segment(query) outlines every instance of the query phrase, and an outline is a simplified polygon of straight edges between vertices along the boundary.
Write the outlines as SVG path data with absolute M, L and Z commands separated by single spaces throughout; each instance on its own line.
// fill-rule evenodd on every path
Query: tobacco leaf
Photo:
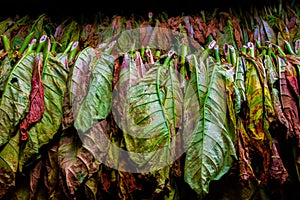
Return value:
M 201 44 L 205 44 L 205 39 L 204 37 L 206 29 L 206 25 L 200 17 L 194 17 L 194 20 L 191 16 L 190 18 L 191 24 L 193 28 L 194 32 L 194 34 L 193 38 Z
M 42 167 L 42 160 L 39 160 L 30 171 L 30 198 L 28 198 L 32 200 L 35 199 L 36 193 L 37 195 L 37 190 L 39 182 L 41 177 Z
M 142 185 L 137 183 L 137 181 L 134 173 L 119 171 L 118 172 L 119 177 L 118 186 L 119 190 L 118 193 L 118 197 L 121 199 L 133 199 L 134 197 L 134 192 L 137 190 L 142 190 Z
M 43 182 L 46 188 L 47 188 L 47 192 L 50 198 L 50 195 L 51 197 L 54 192 L 55 194 L 55 190 L 58 186 L 59 180 L 59 170 L 58 155 L 58 151 L 60 134 L 59 133 L 59 137 L 56 138 L 50 142 L 46 152 L 44 156 L 43 155 L 44 160 L 43 165 Z
M 178 135 L 177 130 L 181 124 L 183 94 L 181 92 L 179 78 L 172 63 L 168 66 L 162 66 L 156 62 L 143 77 L 137 80 L 136 84 L 132 85 L 126 95 L 126 99 L 125 116 L 126 124 L 123 129 L 123 136 L 125 140 L 126 149 L 129 153 L 130 158 L 134 163 L 135 170 L 142 172 L 149 172 L 148 176 L 154 177 L 156 181 L 154 196 L 163 194 L 167 190 L 169 184 L 170 166 L 178 154 L 176 144 L 176 140 L 178 140 Z
M 0 146 L 4 145 L 16 131 L 18 123 L 23 119 L 25 115 L 28 111 L 30 102 L 29 97 L 31 89 L 31 82 L 33 66 L 35 54 L 34 52 L 29 52 L 23 56 L 16 64 L 13 68 L 9 76 L 1 99 L 0 106 Z
M 245 83 L 246 87 L 247 107 L 247 117 L 245 123 L 245 128 L 248 134 L 251 139 L 252 146 L 256 151 L 252 153 L 258 155 L 263 159 L 261 163 L 256 165 L 260 166 L 258 171 L 261 181 L 265 184 L 267 183 L 269 176 L 268 172 L 270 168 L 271 162 L 271 157 L 273 154 L 272 143 L 272 139 L 269 130 L 270 124 L 275 121 L 275 112 L 274 110 L 270 92 L 268 87 L 265 69 L 260 59 L 254 61 L 250 58 L 251 59 L 247 59 L 247 67 Z
M 70 197 L 74 197 L 75 193 L 83 182 L 83 181 L 94 173 L 98 171 L 99 167 L 99 163 L 95 161 L 95 160 L 91 153 L 81 146 L 80 138 L 79 138 L 75 129 L 73 128 L 69 128 L 62 133 L 59 144 L 58 151 L 58 163 L 60 167 L 60 181 L 59 185 L 63 188 L 65 195 Z
M 106 118 L 111 111 L 112 102 L 113 78 L 114 57 L 106 52 L 101 52 L 96 49 L 98 57 L 93 57 L 93 60 L 91 64 L 92 70 L 91 75 L 89 81 L 87 85 L 88 91 L 82 102 L 83 103 L 77 102 L 75 103 L 78 105 L 77 116 L 75 112 L 74 119 L 74 124 L 80 135 L 86 131 L 99 121 Z M 72 98 L 82 98 L 80 94 L 76 96 L 72 95 Z M 85 75 L 83 73 L 83 81 L 87 81 L 84 79 Z M 73 106 L 75 102 L 73 99 Z M 74 78 L 73 84 L 75 80 Z M 77 84 L 81 83 L 76 83 Z
M 299 138 L 300 136 L 300 124 L 298 103 L 299 99 L 298 78 L 297 72 L 295 67 L 289 62 L 282 59 L 283 58 L 278 58 L 278 62 L 280 85 L 280 89 L 281 101 L 283 109 L 283 111 L 288 122 L 288 130 L 287 137 L 290 138 Z
M 11 65 L 10 58 L 9 60 L 8 56 L 4 56 L 6 57 L 1 61 L 0 66 L 0 98 L 2 98 L 2 95 L 4 91 L 5 86 L 7 82 L 7 80 L 13 68 Z
M 266 21 L 262 19 L 261 20 L 262 24 L 265 32 L 267 41 L 268 41 L 274 44 L 276 43 L 276 35 L 274 31 L 267 21 Z M 265 40 L 264 42 L 266 42 Z
M 237 123 L 237 129 L 238 137 L 237 135 L 238 141 L 238 146 L 237 153 L 238 151 L 239 169 L 239 177 L 242 182 L 242 184 L 246 184 L 248 180 L 253 179 L 253 180 L 257 180 L 253 170 L 252 165 L 250 154 L 251 144 L 250 138 L 245 129 L 241 118 L 238 118 L 239 121 Z
M 55 56 L 51 54 L 48 55 L 47 61 L 43 69 L 41 77 L 44 89 L 44 94 L 43 98 L 44 102 L 44 110 L 42 118 L 32 126 L 28 132 L 28 140 L 27 140 L 23 150 L 20 155 L 19 171 L 22 171 L 24 167 L 34 161 L 40 153 L 40 148 L 49 143 L 60 128 L 61 126 L 63 114 L 62 106 L 63 104 L 63 100 L 66 90 L 66 84 L 68 73 L 68 66 L 67 61 L 69 55 L 60 53 Z
M 85 194 L 84 196 L 86 199 L 95 200 L 99 199 L 98 191 L 99 183 L 99 178 L 98 180 L 97 176 L 93 175 L 94 176 L 89 177 L 87 181 L 85 181 L 84 186 L 84 194 Z M 101 200 L 101 197 L 100 198 Z
M 126 146 L 129 151 L 140 153 L 149 152 L 148 156 L 141 154 L 132 154 L 132 158 L 139 166 L 143 166 L 146 162 L 150 165 L 148 167 L 152 168 L 158 160 L 162 162 L 167 162 L 168 158 L 167 150 L 170 145 L 170 140 L 176 133 L 175 128 L 178 127 L 178 121 L 181 117 L 181 109 L 182 95 L 178 78 L 172 66 L 164 67 L 154 64 L 151 68 L 144 76 L 144 77 L 138 80 L 136 84 L 130 87 L 127 96 L 127 100 L 129 107 L 125 112 L 127 124 L 124 135 Z M 152 156 L 159 156 L 151 153 L 150 153 L 157 149 L 158 145 L 163 152 L 160 160 Z M 134 133 L 140 134 L 135 137 Z
M 76 118 L 79 107 L 82 103 L 88 92 L 90 82 L 91 74 L 95 57 L 99 57 L 100 56 L 94 48 L 90 47 L 87 47 L 78 53 L 76 60 L 69 71 L 67 82 L 67 88 L 66 93 L 64 97 L 63 110 L 63 121 L 62 123 L 63 129 L 66 129 L 74 124 L 74 116 Z
M 31 89 L 29 98 L 30 102 L 29 112 L 27 113 L 25 117 L 20 123 L 20 131 L 22 136 L 21 139 L 23 140 L 27 140 L 28 134 L 28 130 L 32 125 L 40 120 L 44 112 L 44 87 L 42 83 L 42 72 L 44 65 L 44 59 L 42 53 L 38 53 L 35 57 L 32 77 L 31 84 Z
M 71 19 L 71 22 L 67 23 L 63 27 L 60 38 L 56 40 L 59 44 L 58 48 L 57 46 L 57 51 L 59 52 L 63 52 L 66 48 L 70 42 L 78 41 L 79 39 L 79 27 L 78 23 L 75 19 Z
M 270 89 L 272 101 L 273 102 L 274 110 L 276 114 L 278 121 L 282 124 L 287 128 L 289 126 L 288 123 L 288 122 L 283 111 L 283 108 L 281 103 L 281 99 L 279 91 L 279 86 L 278 88 L 279 82 L 279 77 L 278 70 L 276 70 L 276 68 L 275 64 L 272 59 L 269 55 L 265 55 L 263 59 L 264 65 L 266 69 L 266 74 L 268 82 L 268 85 Z
M 188 135 L 184 137 L 190 137 L 189 141 L 185 141 L 187 146 L 184 169 L 184 181 L 198 194 L 199 198 L 203 198 L 209 191 L 209 185 L 211 181 L 220 179 L 231 167 L 236 156 L 234 144 L 235 142 L 235 123 L 234 116 L 230 116 L 233 108 L 231 96 L 233 88 L 233 75 L 228 72 L 226 68 L 220 65 L 216 65 L 211 57 L 207 58 L 205 62 L 198 61 L 194 55 L 189 64 L 193 66 L 191 78 L 187 88 L 186 94 L 184 98 L 184 123 L 183 132 Z
M 245 107 L 246 97 L 245 81 L 246 71 L 246 61 L 244 57 L 239 57 L 238 63 L 235 70 L 235 78 L 234 82 L 238 90 L 235 94 L 236 96 L 235 100 L 236 104 L 237 123 L 236 127 L 237 137 L 237 148 L 236 146 L 238 156 L 239 178 L 242 184 L 246 184 L 248 180 L 253 179 L 255 180 L 256 178 L 252 168 L 250 154 L 251 143 L 250 138 L 244 126 L 244 121 L 245 116 L 243 116 Z
M 239 24 L 239 19 L 235 17 L 232 17 L 232 24 L 234 31 L 234 38 L 236 43 L 236 47 L 239 49 L 241 48 L 243 44 L 245 44 L 244 40 L 242 36 L 243 36 L 243 33 L 241 28 Z
M 20 133 L 18 130 L 17 133 L 11 138 L 9 140 L 3 147 L 0 152 L 0 198 L 2 198 L 6 193 L 9 189 L 11 187 L 15 185 L 16 174 L 18 169 L 18 163 L 20 147 Z
M 139 78 L 138 71 L 136 64 L 134 61 L 133 57 L 126 53 L 123 58 L 122 65 L 121 63 L 120 69 L 120 73 L 118 79 L 118 81 L 115 86 L 112 98 L 112 108 L 113 116 L 115 120 L 118 125 L 122 130 L 126 130 L 126 114 L 128 107 L 127 108 L 128 103 L 126 101 L 126 96 L 132 95 L 127 91 L 135 84 Z
M 40 14 L 36 20 L 35 19 L 32 25 L 31 25 L 29 33 L 30 32 L 34 32 L 34 36 L 32 37 L 36 38 L 40 38 L 43 35 L 47 35 L 47 34 L 44 29 L 45 26 L 48 22 L 49 24 L 49 16 L 46 15 L 48 14 L 43 13 L 41 14 Z M 27 20 L 26 20 L 27 22 L 29 21 Z

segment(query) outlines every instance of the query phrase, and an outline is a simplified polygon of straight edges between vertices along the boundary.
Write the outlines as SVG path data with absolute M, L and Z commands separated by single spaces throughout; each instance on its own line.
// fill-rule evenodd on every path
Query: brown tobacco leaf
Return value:
M 284 166 L 280 156 L 277 149 L 278 143 L 277 139 L 273 139 L 273 156 L 272 156 L 270 172 L 271 179 L 273 179 L 277 181 L 281 184 L 283 184 L 286 180 L 288 176 L 288 173 Z
M 44 87 L 42 83 L 41 76 L 44 63 L 43 60 L 42 53 L 38 53 L 35 58 L 34 63 L 33 73 L 32 80 L 32 88 L 31 90 L 29 100 L 30 98 L 30 105 L 29 112 L 25 117 L 20 124 L 21 139 L 23 140 L 27 140 L 28 136 L 28 129 L 36 122 L 40 120 L 44 112 Z
M 115 61 L 113 78 L 113 87 L 115 87 L 119 79 L 119 77 L 121 69 L 120 64 L 121 66 L 120 61 L 121 60 L 117 59 Z
M 133 193 L 134 192 L 137 190 L 142 190 L 142 188 L 141 184 L 138 184 L 136 179 L 133 173 L 118 171 L 119 175 L 119 178 L 118 187 L 120 191 L 119 191 L 118 195 L 120 199 L 132 199 L 134 198 Z
M 217 34 L 219 30 L 218 24 L 218 20 L 215 18 L 213 19 L 209 22 L 209 23 L 207 27 L 207 31 L 205 35 L 205 38 L 207 38 L 211 33 L 212 35 L 216 40 L 218 35 Z
M 239 169 L 239 173 L 240 173 L 239 177 L 242 183 L 242 184 L 247 182 L 250 179 L 256 179 L 256 177 L 254 173 L 251 165 L 251 161 L 249 153 L 250 153 L 250 146 L 251 144 L 249 136 L 248 136 L 243 124 L 241 121 L 241 119 L 239 119 L 238 126 L 237 125 L 238 131 L 237 130 L 238 136 L 237 143 L 238 147 L 238 151 Z
M 235 17 L 232 17 L 232 23 L 234 30 L 234 35 L 236 43 L 238 48 L 242 47 L 242 46 L 244 43 L 242 36 L 242 32 L 241 28 L 239 24 L 239 19 Z
M 59 142 L 57 138 L 50 146 L 48 149 L 47 154 L 46 156 L 45 154 L 45 160 L 43 170 L 44 170 L 43 175 L 43 180 L 44 184 L 47 189 L 48 194 L 50 197 L 53 192 L 54 194 L 55 189 L 58 185 L 59 177 L 59 173 L 58 154 L 58 148 Z
M 35 197 L 37 190 L 39 181 L 41 177 L 42 165 L 42 160 L 39 160 L 30 172 L 30 199 L 35 199 Z
M 169 28 L 173 30 L 174 31 L 178 31 L 179 27 L 180 27 L 181 19 L 179 16 L 177 17 L 172 17 L 167 20 L 167 21 Z
M 205 44 L 205 38 L 204 36 L 206 32 L 206 25 L 200 17 L 195 17 L 194 20 L 191 16 L 190 19 L 190 21 L 194 31 L 194 39 L 200 43 L 203 44 Z
M 281 96 L 283 107 L 283 111 L 285 115 L 289 125 L 288 128 L 288 133 L 287 137 L 291 138 L 295 138 L 299 139 L 300 137 L 300 126 L 299 109 L 298 104 L 299 98 L 299 94 L 298 81 L 297 72 L 295 68 L 291 63 L 292 62 L 285 62 L 287 66 L 278 66 L 281 67 L 285 67 L 285 70 L 282 69 L 280 75 Z

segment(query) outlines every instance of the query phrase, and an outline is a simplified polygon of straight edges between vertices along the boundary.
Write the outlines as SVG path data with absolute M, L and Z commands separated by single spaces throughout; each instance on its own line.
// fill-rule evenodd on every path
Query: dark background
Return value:
M 180 0 L 175 1 L 163 0 L 140 0 L 136 1 L 130 0 L 80 0 L 79 1 L 73 0 L 4 0 L 6 1 L 1 0 L 0 7 L 0 16 L 4 17 L 7 16 L 13 16 L 17 14 L 22 15 L 27 14 L 34 15 L 38 15 L 41 13 L 46 13 L 51 16 L 55 16 L 60 17 L 65 16 L 92 15 L 99 12 L 103 13 L 107 15 L 112 15 L 116 14 L 121 15 L 133 15 L 131 14 L 142 15 L 146 14 L 150 11 L 154 12 L 160 12 L 164 11 L 171 15 L 179 15 L 183 13 L 189 14 L 198 13 L 202 10 L 210 10 L 216 8 L 222 9 L 231 7 L 236 8 L 248 9 L 251 4 L 260 7 L 267 3 L 279 1 L 280 0 L 202 0 Z M 294 0 L 287 0 L 291 2 Z

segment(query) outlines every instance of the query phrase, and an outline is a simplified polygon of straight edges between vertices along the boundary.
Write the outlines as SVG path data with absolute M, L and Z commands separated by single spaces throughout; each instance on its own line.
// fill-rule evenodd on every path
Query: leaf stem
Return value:
M 216 44 L 216 41 L 214 40 L 212 40 L 208 46 L 203 52 L 201 56 L 201 60 L 203 61 L 206 60 L 206 59 L 209 55 L 210 51 L 213 49 Z
M 27 38 L 25 38 L 23 43 L 19 51 L 19 54 L 23 54 L 23 53 L 28 46 L 28 45 L 32 39 L 34 34 L 34 32 L 31 32 L 30 34 L 25 37 Z
M 44 35 L 40 38 L 39 43 L 37 47 L 36 52 L 37 53 L 41 52 L 41 51 L 45 44 L 47 37 L 47 35 Z
M 248 42 L 247 45 L 249 49 L 249 53 L 251 57 L 255 57 L 255 55 L 254 46 L 252 42 Z
M 289 54 L 295 55 L 295 53 L 292 48 L 290 43 L 288 41 L 284 40 L 285 46 L 285 47 L 287 50 Z
M 214 52 L 215 58 L 218 63 L 220 63 L 221 59 L 220 58 L 219 49 L 219 45 L 215 45 L 214 48 Z
M 77 41 L 75 41 L 72 46 L 70 52 L 68 60 L 69 63 L 73 62 L 74 59 L 76 55 L 77 51 L 79 47 L 79 42 Z
M 232 45 L 228 45 L 230 57 L 231 63 L 233 66 L 236 66 L 237 59 L 235 49 Z
M 168 53 L 168 54 L 164 61 L 163 66 L 163 67 L 167 67 L 169 65 L 171 58 L 175 52 L 174 50 L 170 50 Z
M 9 51 L 11 49 L 10 44 L 8 37 L 4 34 L 0 37 L 2 37 L 2 41 L 4 46 L 4 50 L 7 51 Z

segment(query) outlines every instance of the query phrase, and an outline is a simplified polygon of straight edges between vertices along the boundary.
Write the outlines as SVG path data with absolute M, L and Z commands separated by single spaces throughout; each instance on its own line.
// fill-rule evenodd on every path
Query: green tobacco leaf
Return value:
M 19 154 L 20 146 L 19 148 L 20 142 L 20 132 L 18 131 L 16 135 L 10 139 L 8 143 L 4 146 L 0 152 L 0 200 L 10 187 L 15 185 L 15 180 L 18 167 L 18 162 Z
M 235 84 L 239 91 L 240 97 L 241 98 L 239 103 L 237 102 L 238 105 L 237 108 L 238 109 L 237 112 L 241 109 L 242 105 L 241 107 L 242 102 L 246 101 L 245 90 L 245 74 L 246 68 L 245 70 L 246 65 L 245 60 L 243 57 L 239 57 L 237 67 L 236 65 L 235 80 Z
M 236 154 L 234 145 L 235 141 L 235 121 L 234 116 L 230 116 L 233 112 L 233 106 L 231 96 L 233 89 L 233 75 L 223 66 L 215 65 L 211 56 L 204 62 L 200 61 L 199 64 L 195 56 L 191 56 L 190 63 L 193 69 L 190 81 L 188 85 L 184 101 L 184 124 L 183 133 L 188 136 L 190 141 L 186 141 L 187 146 L 184 170 L 184 179 L 195 192 L 202 198 L 209 192 L 209 185 L 212 180 L 218 180 L 229 170 L 233 163 Z
M 63 100 L 66 90 L 66 85 L 68 74 L 68 68 L 67 64 L 68 54 L 58 54 L 54 56 L 50 54 L 43 69 L 42 74 L 42 81 L 44 88 L 44 99 L 45 103 L 44 108 L 44 113 L 40 121 L 33 125 L 28 132 L 28 139 L 26 143 L 25 147 L 20 156 L 19 170 L 22 171 L 24 165 L 28 164 L 36 159 L 40 152 L 39 151 L 40 148 L 48 143 L 53 137 L 60 128 L 62 121 L 63 112 L 62 110 Z
M 44 26 L 48 23 L 47 19 L 48 21 L 48 16 L 44 13 L 42 14 L 40 14 L 37 19 L 36 19 L 32 25 L 30 31 L 28 32 L 34 32 L 34 38 L 39 38 L 43 35 L 47 35 L 47 34 L 44 29 Z
M 16 22 L 11 18 L 9 17 L 0 22 L 0 34 L 6 33 L 5 32 L 8 28 L 10 26 Z
M 12 68 L 10 60 L 7 55 L 2 62 L 0 64 L 0 98 L 1 98 L 4 91 L 5 86 L 8 78 L 13 68 Z
M 29 15 L 25 15 L 19 19 L 14 23 L 11 24 L 5 32 L 5 34 L 10 38 L 8 39 L 12 40 L 14 36 L 14 33 L 20 29 L 20 27 L 22 27 L 26 25 L 27 25 L 30 20 L 30 19 Z
M 79 91 L 79 96 L 73 98 L 84 98 L 82 102 L 76 102 L 73 99 L 73 105 L 76 104 L 80 107 L 76 107 L 78 113 L 74 112 L 74 125 L 79 132 L 79 133 L 83 133 L 89 129 L 100 120 L 106 118 L 111 111 L 113 83 L 113 74 L 114 58 L 110 55 L 105 52 L 101 52 L 94 48 L 94 55 L 89 55 L 93 61 L 87 64 L 91 66 L 82 66 L 85 68 L 91 68 L 92 71 L 89 80 L 84 79 L 87 75 L 81 74 L 85 77 L 82 77 L 84 82 L 88 82 L 86 86 L 88 91 L 85 97 L 82 97 L 80 93 L 83 91 Z M 74 79 L 73 84 L 82 84 L 82 82 L 78 82 Z
M 179 77 L 172 65 L 165 67 L 155 64 L 151 68 L 136 84 L 129 88 L 126 99 L 126 105 L 128 102 L 128 108 L 126 108 L 126 118 L 127 126 L 123 131 L 127 150 L 131 152 L 130 156 L 140 170 L 153 171 L 161 168 L 170 164 L 175 148 L 174 144 L 176 133 L 176 128 L 179 128 L 177 122 L 181 120 L 181 108 L 183 99 L 180 87 Z
M 270 91 L 267 82 L 266 72 L 264 67 L 261 61 L 254 61 L 250 58 L 247 62 L 247 69 L 245 82 L 246 90 L 247 103 L 249 108 L 249 115 L 248 128 L 251 133 L 250 136 L 254 139 L 260 141 L 270 138 L 269 131 L 268 131 L 270 123 L 274 120 L 275 114 Z
M 89 177 L 94 173 L 98 171 L 99 167 L 99 163 L 95 161 L 94 157 L 84 148 L 81 145 L 80 139 L 77 134 L 76 130 L 70 128 L 63 132 L 60 139 L 58 150 L 58 162 L 62 173 L 60 175 L 60 185 L 63 189 L 63 185 L 67 185 L 67 189 L 64 191 L 67 196 L 74 196 L 76 191 L 84 180 Z
M 19 122 L 25 115 L 29 108 L 29 96 L 31 89 L 31 79 L 32 75 L 33 65 L 35 54 L 34 52 L 30 52 L 24 55 L 17 63 L 13 68 L 13 69 L 7 80 L 7 83 L 4 90 L 3 94 L 1 98 L 0 107 L 0 146 L 6 143 L 15 131 Z
M 59 52 L 63 52 L 71 41 L 78 41 L 78 39 L 72 40 L 77 37 L 73 36 L 76 35 L 78 31 L 78 23 L 77 21 L 73 19 L 72 21 L 66 24 L 63 28 L 63 33 L 62 31 L 61 36 L 58 41 L 60 44 L 60 45 L 57 50 Z

